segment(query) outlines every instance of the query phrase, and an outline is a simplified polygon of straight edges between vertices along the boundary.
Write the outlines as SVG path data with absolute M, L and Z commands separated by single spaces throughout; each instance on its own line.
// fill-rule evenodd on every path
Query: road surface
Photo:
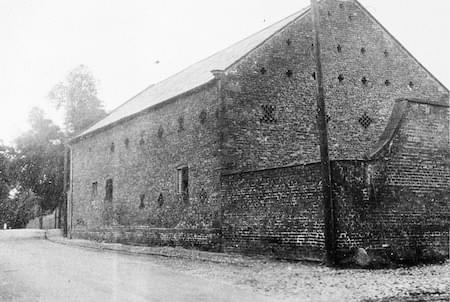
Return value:
M 190 302 L 212 301 L 216 302 L 227 301 L 251 302 L 262 301 L 271 301 L 266 297 L 228 285 L 184 274 L 163 266 L 154 263 L 146 256 L 127 255 L 62 245 L 39 239 L 23 239 L 19 240 L 0 240 L 0 301 L 4 302 L 11 301 L 24 302 L 43 301 L 78 301 L 87 302 L 92 301 L 99 302 L 106 301 L 129 302 L 151 301 Z

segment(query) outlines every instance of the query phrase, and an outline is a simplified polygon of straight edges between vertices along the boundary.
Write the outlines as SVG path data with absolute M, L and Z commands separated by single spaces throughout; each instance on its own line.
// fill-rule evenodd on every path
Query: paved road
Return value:
M 66 246 L 39 239 L 0 240 L 0 301 L 4 302 L 11 301 L 25 302 L 42 301 L 80 301 L 87 302 L 91 301 L 100 302 L 105 301 L 130 302 L 151 301 L 190 302 L 212 301 L 216 302 L 227 301 L 270 301 L 268 298 L 227 285 L 184 274 L 154 263 L 148 257 L 118 254 L 111 252 L 84 249 L 76 247 Z

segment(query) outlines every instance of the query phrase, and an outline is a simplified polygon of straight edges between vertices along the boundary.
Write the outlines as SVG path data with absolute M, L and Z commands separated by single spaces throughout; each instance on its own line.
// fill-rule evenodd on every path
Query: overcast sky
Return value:
M 187 66 L 301 9 L 309 4 L 308 0 L 154 0 L 0 0 L 0 36 L 1 40 L 0 55 L 0 140 L 9 143 L 28 127 L 26 121 L 30 108 L 36 105 L 44 108 L 50 118 L 61 123 L 61 116 L 53 110 L 46 96 L 49 90 L 59 81 L 63 79 L 69 70 L 81 64 L 88 66 L 99 81 L 99 96 L 104 102 L 107 110 L 113 109 L 152 83 L 159 81 Z M 450 17 L 450 0 L 359 0 L 424 66 L 450 88 Z

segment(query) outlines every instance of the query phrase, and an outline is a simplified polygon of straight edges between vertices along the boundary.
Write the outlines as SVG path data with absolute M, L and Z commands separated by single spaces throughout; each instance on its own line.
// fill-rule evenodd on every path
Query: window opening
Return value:
M 178 176 L 178 193 L 182 195 L 183 201 L 188 201 L 189 197 L 189 176 L 188 167 L 182 167 L 177 170 Z
M 105 193 L 105 201 L 110 201 L 110 203 L 113 199 L 113 181 L 112 179 L 108 179 L 106 180 Z

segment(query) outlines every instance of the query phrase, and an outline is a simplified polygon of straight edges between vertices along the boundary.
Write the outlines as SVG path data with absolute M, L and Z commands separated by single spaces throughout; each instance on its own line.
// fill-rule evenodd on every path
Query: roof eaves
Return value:
M 164 101 L 151 105 L 150 106 L 130 115 L 125 116 L 122 118 L 106 125 L 88 132 L 84 132 L 80 134 L 75 136 L 67 141 L 67 144 L 70 145 L 78 142 L 83 139 L 93 136 L 100 132 L 104 131 L 117 125 L 124 123 L 137 117 L 150 111 L 154 110 L 171 103 L 182 97 L 193 93 L 216 82 L 217 79 L 213 78 L 213 79 L 203 84 L 170 98 Z M 141 91 L 137 96 L 142 93 Z

